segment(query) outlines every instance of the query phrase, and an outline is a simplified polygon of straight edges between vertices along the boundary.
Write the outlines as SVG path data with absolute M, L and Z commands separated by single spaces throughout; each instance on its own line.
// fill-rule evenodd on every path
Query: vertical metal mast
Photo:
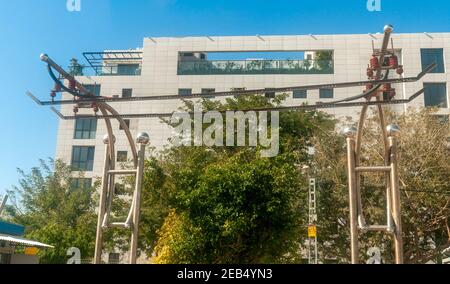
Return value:
M 309 264 L 318 264 L 318 257 L 317 236 L 317 229 L 316 225 L 318 217 L 316 210 L 317 209 L 316 204 L 316 179 L 312 178 L 309 178 L 309 217 L 308 236 L 308 240 L 309 250 L 308 254 Z

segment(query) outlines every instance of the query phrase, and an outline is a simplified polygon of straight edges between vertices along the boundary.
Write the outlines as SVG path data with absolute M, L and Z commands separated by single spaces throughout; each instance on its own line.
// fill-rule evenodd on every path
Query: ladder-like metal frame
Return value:
M 350 227 L 351 249 L 351 260 L 353 264 L 359 264 L 359 234 L 369 231 L 377 231 L 389 233 L 394 236 L 395 256 L 395 264 L 403 264 L 403 250 L 402 229 L 400 205 L 400 195 L 398 174 L 397 153 L 397 141 L 395 135 L 397 131 L 393 126 L 388 126 L 389 132 L 386 166 L 377 166 L 361 167 L 356 159 L 359 154 L 356 150 L 356 141 L 354 135 L 348 135 L 347 140 L 348 172 L 348 177 L 350 212 Z M 367 225 L 365 222 L 362 208 L 360 179 L 361 173 L 372 172 L 384 173 L 386 180 L 386 205 L 387 225 Z
M 139 228 L 141 195 L 145 157 L 145 149 L 148 142 L 148 137 L 141 137 L 137 142 L 139 143 L 138 160 L 137 166 L 132 170 L 115 170 L 115 161 L 111 159 L 110 150 L 110 144 L 109 137 L 105 136 L 104 142 L 106 146 L 105 149 L 104 169 L 100 197 L 100 201 L 96 239 L 95 257 L 94 255 L 95 264 L 100 264 L 101 262 L 103 243 L 103 232 L 109 228 L 123 228 L 132 230 L 131 236 L 130 255 L 129 264 L 135 264 L 137 259 L 137 255 Z M 135 176 L 135 187 L 132 202 L 131 209 L 127 219 L 124 223 L 110 223 L 112 204 L 115 188 L 115 177 L 120 175 L 130 175 Z M 115 144 L 115 138 L 111 143 Z

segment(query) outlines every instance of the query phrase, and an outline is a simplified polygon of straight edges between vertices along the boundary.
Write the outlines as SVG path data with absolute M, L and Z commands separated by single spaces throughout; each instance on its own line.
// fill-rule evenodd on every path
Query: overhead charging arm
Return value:
M 326 88 L 337 88 L 352 87 L 365 86 L 370 83 L 374 85 L 375 87 L 361 94 L 341 100 L 332 103 L 347 102 L 366 97 L 377 91 L 382 84 L 388 84 L 403 83 L 416 82 L 423 78 L 426 74 L 430 72 L 438 65 L 432 64 L 422 71 L 416 77 L 412 77 L 392 79 L 387 79 L 387 76 L 382 80 L 362 81 L 347 83 L 326 84 L 291 87 L 283 88 L 250 90 L 208 93 L 208 97 L 248 96 L 259 94 L 263 94 L 269 91 L 280 92 L 287 92 L 299 90 L 310 90 Z M 73 100 L 51 101 L 41 101 L 27 93 L 35 102 L 42 106 L 59 105 L 65 105 L 77 103 L 110 102 L 150 101 L 171 100 L 183 100 L 190 99 L 205 98 L 205 94 L 181 95 L 149 96 L 125 98 L 110 98 L 91 96 L 87 97 L 80 94 L 75 95 L 80 99 L 75 101 Z
M 388 101 L 378 101 L 356 102 L 341 103 L 337 104 L 331 103 L 325 103 L 312 105 L 290 106 L 281 107 L 265 108 L 259 108 L 245 109 L 240 111 L 291 111 L 320 109 L 363 106 L 395 105 L 396 104 L 405 104 L 409 103 L 415 99 L 419 96 L 424 93 L 424 89 L 422 89 L 417 92 L 407 99 L 396 100 Z M 167 113 L 158 113 L 136 114 L 128 114 L 120 115 L 120 117 L 124 119 L 141 118 L 164 118 L 171 117 L 177 112 L 169 112 Z M 65 116 L 55 108 L 51 106 L 51 110 L 63 120 L 71 120 L 79 118 L 97 118 L 101 119 L 108 118 L 112 118 L 117 117 L 110 115 L 106 116 L 98 115 L 97 116 L 87 115 Z M 195 114 L 195 112 L 191 112 L 188 114 Z M 219 113 L 224 113 L 227 111 L 222 111 Z

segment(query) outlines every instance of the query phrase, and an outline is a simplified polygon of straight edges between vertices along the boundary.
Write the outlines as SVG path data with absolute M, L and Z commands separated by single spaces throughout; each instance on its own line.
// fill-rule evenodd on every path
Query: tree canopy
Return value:
M 300 171 L 303 165 L 310 165 L 310 173 L 317 181 L 319 260 L 326 262 L 349 263 L 348 197 L 346 167 L 345 140 L 335 127 L 349 122 L 338 122 L 331 116 L 319 111 L 280 112 L 280 150 L 278 156 L 267 158 L 260 156 L 261 147 L 180 146 L 167 148 L 161 152 L 152 151 L 145 164 L 140 232 L 140 250 L 153 263 L 209 264 L 250 263 L 304 263 L 308 220 L 307 174 Z M 439 122 L 432 110 L 409 110 L 405 114 L 388 113 L 388 120 L 399 124 L 402 129 L 399 139 L 399 164 L 405 251 L 405 261 L 409 263 L 424 263 L 430 260 L 439 261 L 443 249 L 449 246 L 450 234 L 449 218 L 450 214 L 450 176 L 449 133 L 448 123 Z M 79 247 L 85 260 L 91 258 L 94 251 L 97 197 L 95 188 L 73 187 L 73 174 L 70 168 L 60 161 L 50 161 L 26 173 L 22 171 L 19 185 L 10 191 L 14 205 L 6 208 L 12 221 L 26 226 L 26 236 L 55 246 L 55 249 L 43 250 L 41 254 L 43 263 L 65 263 L 67 248 Z M 381 175 L 364 175 L 362 179 L 363 187 L 363 200 L 367 222 L 371 224 L 385 224 L 385 194 Z M 202 100 L 203 109 L 220 111 L 279 106 L 287 96 L 281 95 L 271 99 L 261 96 L 230 98 L 225 101 Z M 377 165 L 382 163 L 383 151 L 375 115 L 367 120 L 362 153 L 363 165 Z M 392 243 L 387 235 L 369 233 L 361 236 L 361 260 L 367 259 L 366 252 L 370 247 L 380 247 L 384 263 L 392 263 Z M 128 249 L 128 232 L 124 230 L 109 230 L 105 236 L 107 250 Z M 115 198 L 113 219 L 123 219 L 129 207 L 129 200 L 121 195 Z M 131 194 L 133 181 L 125 178 L 121 194 Z M 194 111 L 194 103 L 186 102 L 184 110 Z
M 94 188 L 81 186 L 74 186 L 72 170 L 62 162 L 50 160 L 49 162 L 41 161 L 40 167 L 33 168 L 29 174 L 19 170 L 22 176 L 18 186 L 9 191 L 13 205 L 8 207 L 8 212 L 12 222 L 26 226 L 26 237 L 54 246 L 54 249 L 45 249 L 40 252 L 41 263 L 51 263 L 55 264 L 67 262 L 67 250 L 72 247 L 80 249 L 82 257 L 88 259 L 93 256 L 95 241 L 96 218 L 95 213 Z

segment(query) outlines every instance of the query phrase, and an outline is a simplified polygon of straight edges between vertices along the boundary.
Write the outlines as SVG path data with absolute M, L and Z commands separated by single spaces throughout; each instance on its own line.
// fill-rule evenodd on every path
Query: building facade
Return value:
M 372 53 L 372 43 L 379 48 L 383 37 L 382 33 L 361 35 L 312 35 L 290 36 L 240 36 L 222 37 L 144 38 L 143 49 L 109 51 L 85 54 L 87 61 L 95 72 L 91 73 L 88 68 L 79 69 L 77 79 L 97 94 L 108 97 L 130 97 L 204 93 L 237 89 L 259 89 L 366 80 L 366 69 Z M 408 107 L 437 106 L 442 119 L 448 119 L 450 113 L 448 87 L 450 80 L 450 33 L 418 33 L 414 34 L 393 34 L 394 47 L 405 72 L 403 76 L 414 77 L 430 64 L 437 63 L 436 69 L 418 82 L 395 85 L 398 100 L 407 98 L 425 86 L 425 94 L 408 105 L 391 106 L 395 111 L 406 111 Z M 90 183 L 102 175 L 104 151 L 103 136 L 107 133 L 103 120 L 81 118 L 76 120 L 60 120 L 57 142 L 56 158 L 63 160 L 83 174 L 85 179 L 75 179 L 77 185 Z M 336 100 L 362 93 L 362 87 L 300 91 L 288 94 L 286 105 L 311 104 Z M 140 118 L 128 120 L 133 136 L 142 131 L 150 134 L 152 147 L 162 149 L 172 134 L 172 130 L 158 118 Z M 181 101 L 173 100 L 110 103 L 120 114 L 173 112 L 183 105 Z M 125 162 L 131 157 L 126 138 L 116 121 L 113 125 L 117 141 L 117 162 Z M 360 108 L 339 108 L 324 110 L 340 118 L 357 116 Z M 73 115 L 72 106 L 62 106 L 61 112 L 65 115 Z M 80 114 L 92 114 L 91 110 L 80 110 Z M 62 99 L 71 99 L 67 93 Z

